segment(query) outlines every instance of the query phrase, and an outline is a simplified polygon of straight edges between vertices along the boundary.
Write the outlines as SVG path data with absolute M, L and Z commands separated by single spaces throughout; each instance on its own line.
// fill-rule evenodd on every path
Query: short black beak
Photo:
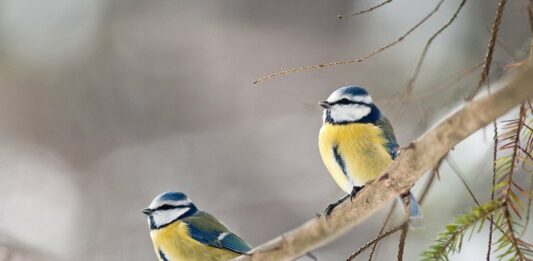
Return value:
M 331 107 L 331 104 L 327 101 L 323 101 L 319 102 L 319 105 L 325 109 L 327 109 Z
M 152 209 L 148 208 L 146 208 L 142 210 L 142 213 L 146 214 L 144 215 L 149 215 L 153 212 Z

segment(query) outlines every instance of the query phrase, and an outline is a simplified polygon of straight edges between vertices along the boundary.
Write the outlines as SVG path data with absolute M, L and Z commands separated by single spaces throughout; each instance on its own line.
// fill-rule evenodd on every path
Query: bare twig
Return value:
M 253 84 L 256 84 L 262 81 L 278 77 L 297 72 L 313 70 L 320 68 L 323 68 L 336 65 L 355 63 L 362 62 L 380 53 L 402 41 L 405 38 L 429 19 L 434 13 L 436 13 L 444 1 L 445 0 L 440 0 L 433 10 L 422 19 L 405 33 L 396 40 L 389 43 L 384 46 L 377 49 L 366 55 L 361 58 L 326 63 L 307 66 L 287 69 L 282 71 L 277 72 L 261 78 L 254 81 Z
M 344 19 L 359 15 L 364 14 L 370 12 L 387 4 L 393 1 L 391 0 L 387 0 L 383 2 L 367 9 L 363 10 L 347 15 L 338 15 L 337 18 L 340 19 Z
M 492 177 L 491 196 L 490 195 L 491 201 L 494 201 L 495 194 L 496 176 L 496 171 L 497 163 L 496 165 L 497 158 L 498 144 L 499 142 L 498 137 L 498 133 L 497 120 L 493 121 L 494 134 L 493 138 L 494 142 L 493 155 Z M 490 215 L 489 232 L 488 244 L 487 255 L 487 261 L 490 261 L 490 257 L 492 250 L 493 231 L 494 215 Z M 490 91 L 490 86 L 489 89 Z
M 409 228 L 409 226 L 408 222 L 404 222 L 404 223 L 401 230 L 402 232 L 400 236 L 398 253 L 397 255 L 397 259 L 398 261 L 402 261 L 403 259 L 404 250 L 405 246 L 406 239 Z
M 479 91 L 483 85 L 487 80 L 492 62 L 494 50 L 495 45 L 500 25 L 502 20 L 503 14 L 507 0 L 499 0 L 498 8 L 491 28 L 491 32 L 487 49 L 485 57 L 485 61 L 482 72 L 481 77 L 475 89 L 468 95 L 466 99 L 470 100 L 475 97 L 475 96 Z
M 299 227 L 269 242 L 254 249 L 246 255 L 240 256 L 235 260 L 289 260 L 304 254 L 328 243 L 349 231 L 363 220 L 367 218 L 390 200 L 409 189 L 425 172 L 435 166 L 438 162 L 451 148 L 477 130 L 481 128 L 514 107 L 525 97 L 533 97 L 533 89 L 530 85 L 533 81 L 533 64 L 529 62 L 521 68 L 517 74 L 500 82 L 504 87 L 492 95 L 478 99 L 467 104 L 421 136 L 408 147 L 402 151 L 398 157 L 382 176 L 366 186 L 353 201 L 345 201 L 334 209 L 328 219 L 321 217 L 315 217 Z
M 496 37 L 496 42 L 505 52 L 506 53 L 516 62 L 520 61 L 519 60 L 518 58 L 510 48 L 503 42 L 497 38 Z
M 394 212 L 396 204 L 396 202 L 395 200 L 393 204 L 390 208 L 383 223 L 382 224 L 378 233 L 378 236 L 382 234 L 386 227 L 391 217 Z M 374 258 L 373 257 L 378 245 L 378 242 L 375 242 L 377 243 L 373 245 L 369 257 L 368 261 L 370 261 Z M 349 258 L 348 260 L 350 260 Z
M 426 182 L 424 186 L 424 188 L 419 198 L 419 202 L 421 206 L 425 200 L 426 196 L 431 188 L 434 181 L 438 174 L 440 166 L 444 157 L 437 165 L 432 171 L 430 176 Z M 386 218 L 381 227 L 377 237 L 375 238 L 379 238 L 382 235 L 385 228 L 393 213 L 396 204 L 396 200 L 393 205 L 391 207 L 386 217 Z M 379 241 L 376 241 L 373 245 L 369 257 L 368 261 L 371 261 L 376 250 L 378 245 Z M 356 253 L 354 253 L 346 260 L 349 261 L 356 257 Z
M 404 103 L 405 103 L 405 99 L 409 97 L 412 93 L 415 84 L 421 69 L 429 48 L 436 37 L 438 36 L 452 24 L 456 19 L 466 3 L 467 0 L 462 0 L 452 16 L 445 24 L 428 39 L 418 59 L 414 70 L 411 76 L 408 80 L 404 89 L 398 100 L 402 107 L 399 109 L 395 118 L 398 118 L 404 112 L 405 108 Z
M 406 222 L 403 223 L 393 228 L 392 228 L 384 233 L 379 235 L 375 238 L 372 240 L 368 242 L 347 258 L 346 261 L 350 261 L 354 259 L 357 256 L 373 245 L 374 245 L 381 240 L 401 230 Z
M 466 3 L 466 0 L 462 0 L 454 13 L 450 19 L 436 32 L 428 39 L 418 60 L 415 67 L 414 71 L 412 75 L 407 82 L 405 89 L 410 93 L 414 87 L 414 85 L 418 76 L 424 61 L 430 46 L 436 37 L 438 36 L 452 24 L 458 16 L 458 15 Z
M 419 92 L 404 99 L 406 101 L 410 101 L 412 100 L 424 98 L 428 96 L 433 95 L 443 90 L 448 89 L 472 73 L 477 69 L 482 66 L 484 62 L 482 61 L 476 64 L 449 77 L 436 84 L 432 85 L 431 87 L 427 88 L 429 90 Z M 376 103 L 383 103 L 383 107 L 386 107 L 392 104 L 392 102 L 397 100 L 399 98 L 396 96 L 377 100 Z
M 478 207 L 480 207 L 480 203 L 477 199 L 471 188 L 468 184 L 462 172 L 459 168 L 455 162 L 451 157 L 448 157 L 446 160 L 448 164 L 456 175 L 460 180 L 463 184 L 474 201 Z
M 404 221 L 404 223 L 392 228 L 385 232 L 380 231 L 376 237 L 372 240 L 368 242 L 361 247 L 347 258 L 346 261 L 351 261 L 371 246 L 375 247 L 380 241 L 389 236 L 399 231 L 406 225 L 408 225 L 408 221 Z M 422 205 L 435 179 L 438 175 L 439 168 L 441 164 L 442 158 L 437 165 L 431 173 L 431 175 L 426 182 L 423 190 L 419 198 L 419 203 Z M 384 228 L 384 226 L 381 227 Z

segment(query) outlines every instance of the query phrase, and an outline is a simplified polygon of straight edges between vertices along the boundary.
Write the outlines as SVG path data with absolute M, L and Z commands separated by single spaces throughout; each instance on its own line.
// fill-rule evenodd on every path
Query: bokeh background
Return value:
M 343 195 L 328 175 L 320 159 L 316 143 L 321 121 L 321 110 L 317 103 L 338 87 L 350 84 L 365 86 L 393 122 L 400 144 L 406 144 L 460 104 L 464 93 L 477 82 L 479 71 L 445 85 L 438 84 L 482 61 L 497 1 L 473 0 L 468 2 L 456 22 L 433 43 L 415 88 L 416 99 L 405 104 L 407 109 L 398 116 L 399 104 L 391 105 L 389 101 L 401 91 L 427 38 L 447 21 L 458 5 L 458 1 L 447 1 L 431 20 L 398 45 L 363 63 L 339 66 L 291 75 L 252 85 L 256 78 L 285 68 L 359 57 L 399 37 L 434 7 L 438 1 L 398 0 L 367 15 L 341 20 L 336 16 L 375 5 L 376 1 L 326 1 L 316 0 L 270 1 L 250 0 L 210 1 L 0 0 L 0 257 L 6 260 L 155 260 L 145 218 L 140 211 L 159 193 L 170 190 L 184 191 L 202 208 L 215 215 L 251 244 L 258 245 L 294 227 L 321 212 L 327 204 Z M 444 163 L 440 180 L 436 183 L 423 207 L 425 214 L 424 227 L 408 234 L 406 260 L 415 260 L 448 221 L 474 204 L 449 166 Z M 488 128 L 477 133 L 456 147 L 451 156 L 481 200 L 488 198 L 492 131 Z M 508 2 L 500 35 L 501 42 L 519 58 L 525 56 L 530 39 L 525 0 Z M 344 237 L 312 253 L 320 260 L 341 260 L 376 234 L 385 212 L 385 208 Z M 486 233 L 471 238 L 461 254 L 453 256 L 453 260 L 484 260 L 486 249 Z M 497 79 L 514 58 L 498 45 L 492 79 Z M 396 257 L 397 237 L 392 237 L 379 247 L 378 260 L 392 260 Z M 403 216 L 398 210 L 395 223 Z M 420 184 L 413 189 L 419 193 Z

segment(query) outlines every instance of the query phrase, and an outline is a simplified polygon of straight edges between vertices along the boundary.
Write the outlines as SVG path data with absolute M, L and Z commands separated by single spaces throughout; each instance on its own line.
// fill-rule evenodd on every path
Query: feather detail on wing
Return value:
M 231 232 L 221 223 L 208 213 L 204 212 L 199 212 L 198 214 L 181 220 L 188 225 L 189 231 L 192 238 L 203 244 L 222 249 L 226 249 L 238 253 L 243 254 L 251 250 L 251 246 L 243 240 Z
M 389 154 L 393 160 L 394 160 L 397 155 L 399 147 L 396 140 L 393 128 L 389 120 L 382 114 L 378 121 L 375 122 L 375 125 L 379 127 L 383 132 L 384 137 L 387 141 L 386 146 L 388 150 Z

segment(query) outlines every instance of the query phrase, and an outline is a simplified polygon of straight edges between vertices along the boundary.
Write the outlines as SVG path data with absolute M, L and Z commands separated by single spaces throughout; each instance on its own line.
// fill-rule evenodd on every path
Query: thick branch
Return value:
M 525 98 L 533 96 L 533 66 L 530 60 L 520 71 L 509 78 L 494 85 L 505 87 L 491 95 L 468 103 L 417 139 L 410 146 L 403 150 L 397 159 L 387 171 L 378 179 L 364 188 L 352 202 L 346 201 L 333 210 L 328 220 L 323 217 L 315 217 L 297 228 L 254 249 L 250 254 L 239 257 L 234 260 L 290 260 L 303 255 L 334 240 L 351 229 L 378 210 L 394 197 L 410 188 L 423 174 L 437 164 L 439 160 L 454 146 L 477 130 L 488 124 L 518 104 Z

